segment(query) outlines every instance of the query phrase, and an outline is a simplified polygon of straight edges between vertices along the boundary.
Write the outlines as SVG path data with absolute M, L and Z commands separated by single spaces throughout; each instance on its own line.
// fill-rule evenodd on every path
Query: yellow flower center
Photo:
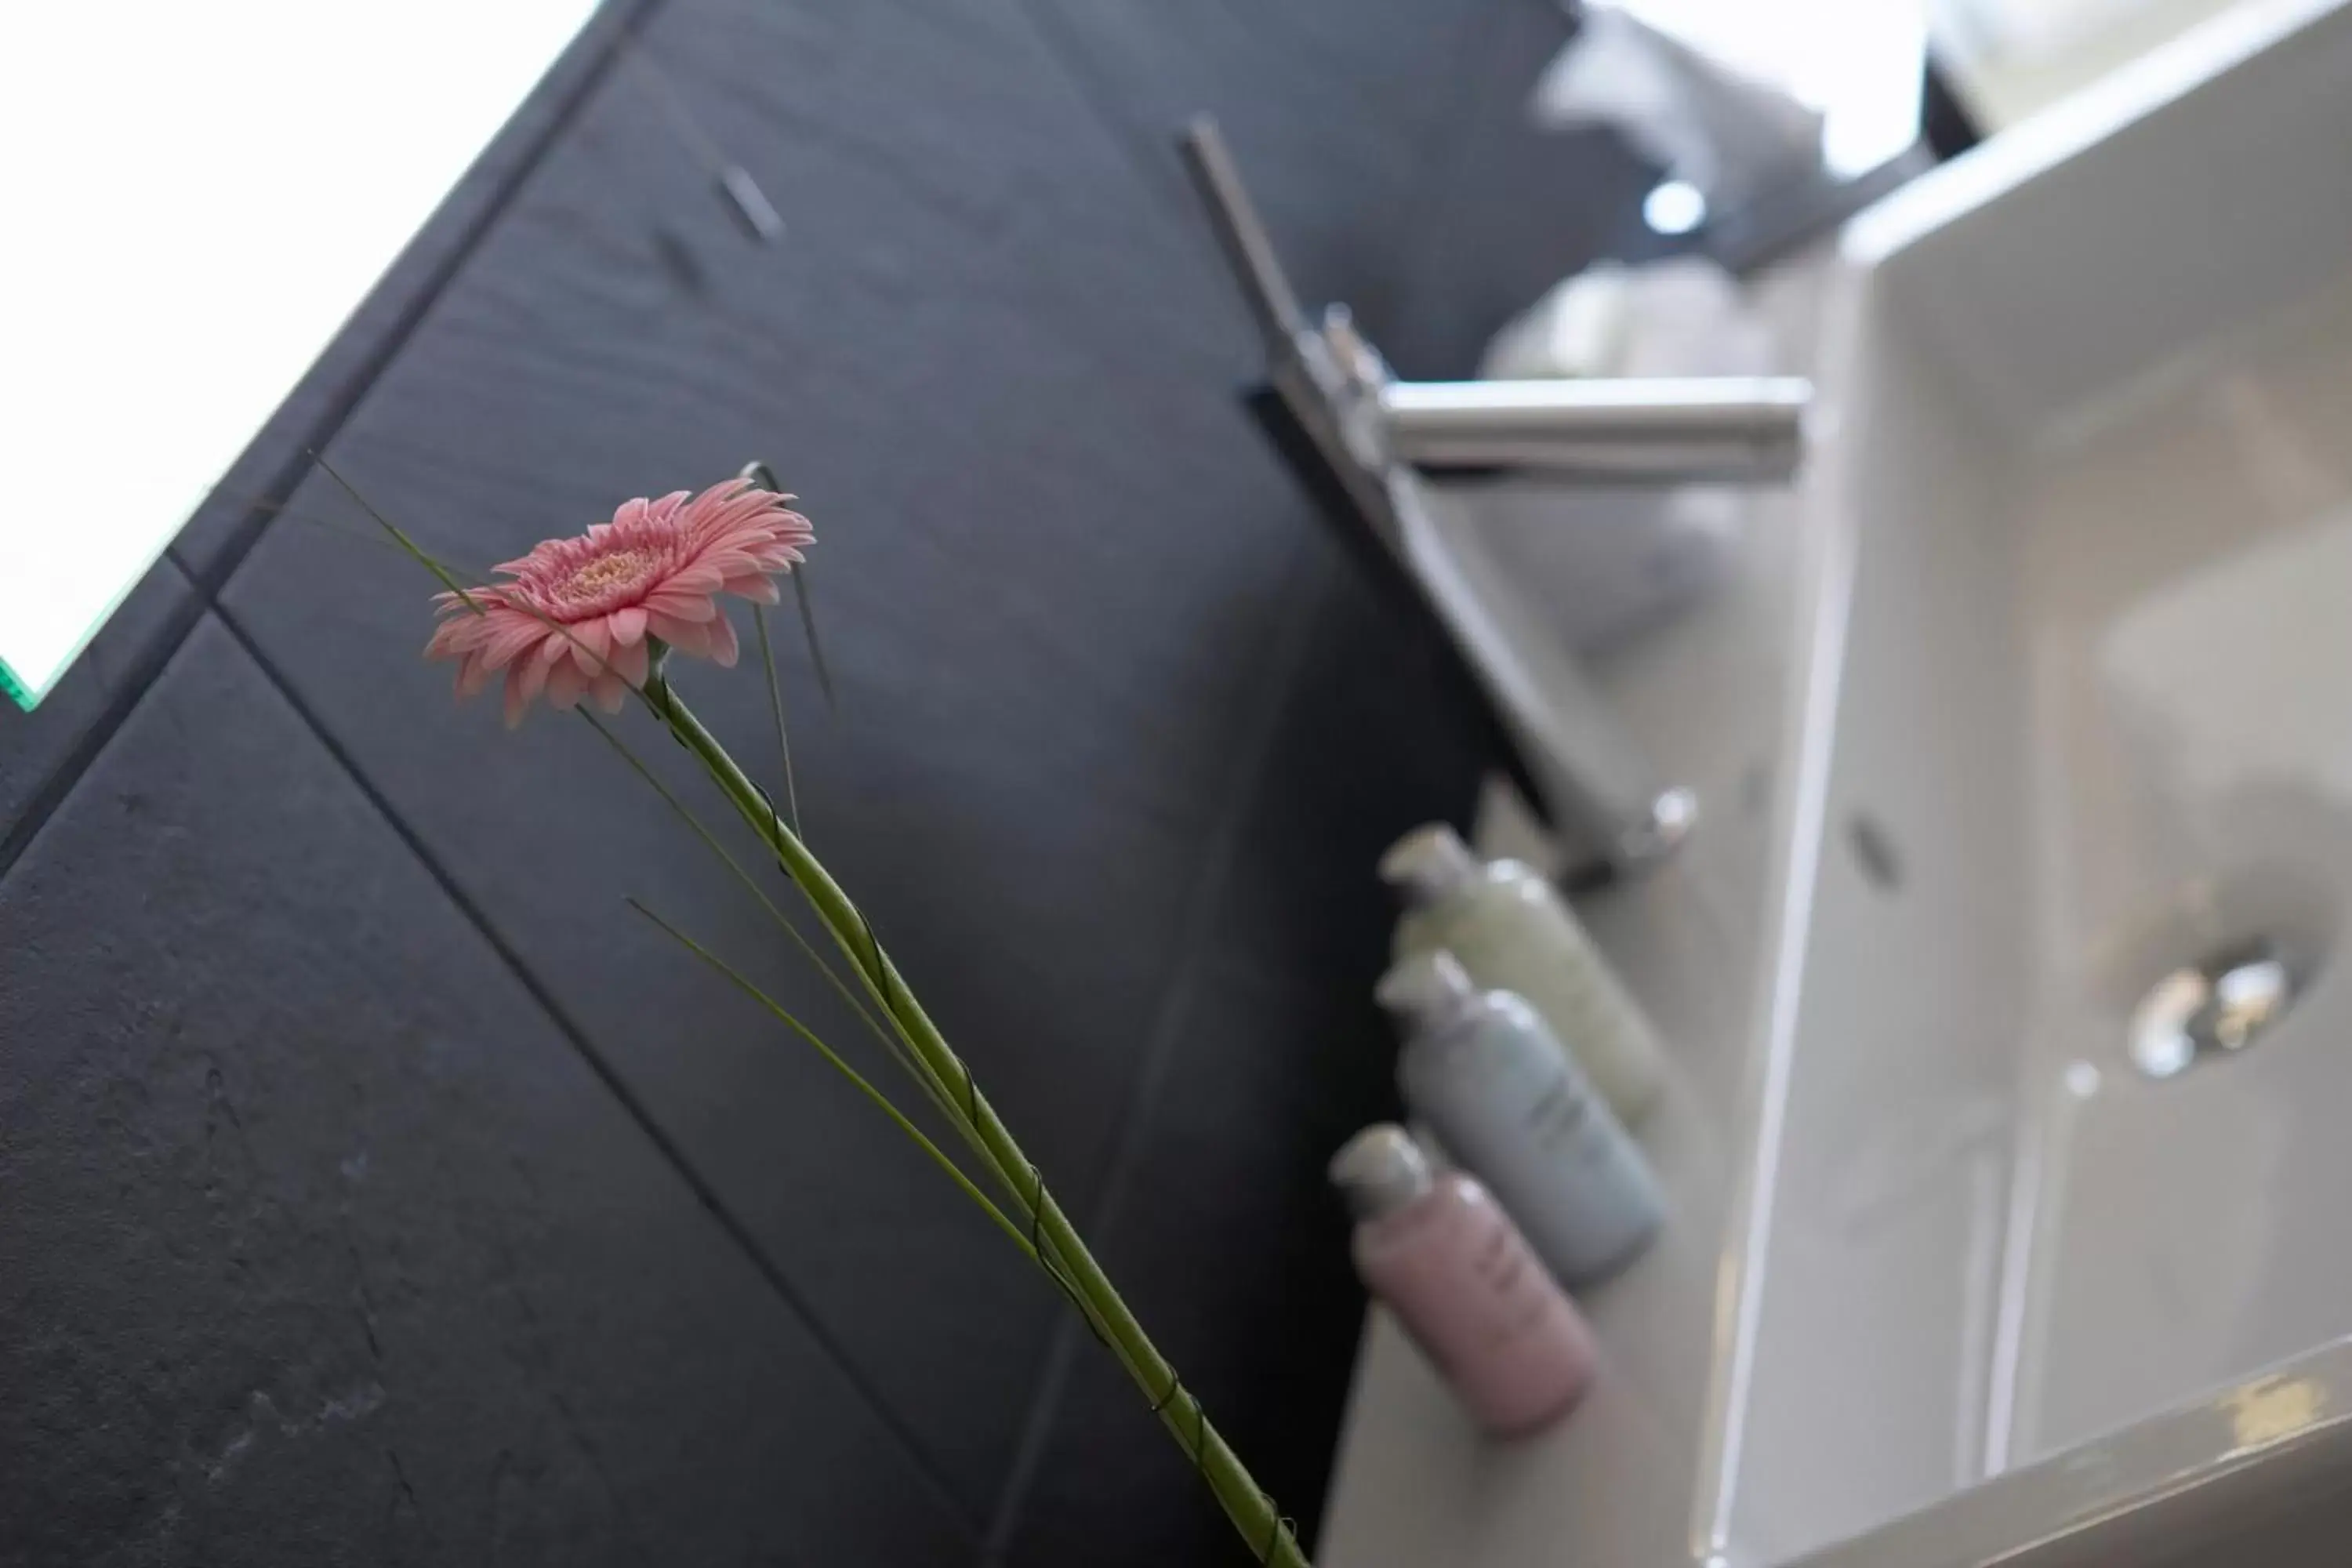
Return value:
M 650 552 L 641 549 L 614 552 L 586 563 L 574 573 L 565 585 L 567 594 L 584 596 L 598 595 L 612 587 L 638 579 L 652 563 Z

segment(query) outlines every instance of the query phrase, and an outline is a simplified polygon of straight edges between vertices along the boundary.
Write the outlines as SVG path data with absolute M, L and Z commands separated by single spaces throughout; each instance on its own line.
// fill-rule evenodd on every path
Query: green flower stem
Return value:
M 1127 1370 L 1187 1458 L 1194 1464 L 1248 1547 L 1261 1562 L 1280 1568 L 1309 1568 L 1291 1525 L 1254 1479 L 1129 1309 L 993 1109 L 971 1084 L 970 1071 L 921 1008 L 847 895 L 660 674 L 647 681 L 645 696 L 655 712 L 695 756 L 755 833 L 774 848 L 785 868 L 887 1013 L 929 1076 L 954 1090 L 955 1100 L 1000 1183 L 1029 1218 L 1040 1265 L 1056 1278 Z

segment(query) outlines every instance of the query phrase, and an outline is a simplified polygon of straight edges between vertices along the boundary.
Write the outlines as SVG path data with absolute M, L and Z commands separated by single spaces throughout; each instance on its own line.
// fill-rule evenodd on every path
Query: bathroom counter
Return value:
M 1698 794 L 1701 822 L 1675 856 L 1646 878 L 1577 900 L 1579 912 L 1657 1024 L 1672 1059 L 1667 1091 L 1638 1131 L 1668 1194 L 1671 1218 L 1658 1243 L 1622 1276 L 1579 1297 L 1601 1342 L 1605 1370 L 1585 1405 L 1551 1432 L 1508 1446 L 1482 1440 L 1390 1316 L 1375 1308 L 1364 1335 L 1318 1556 L 1324 1568 L 1561 1568 L 1705 1561 L 1715 1513 L 1719 1283 L 1736 1280 L 1742 1178 L 1754 1160 L 1755 1063 L 1759 1060 L 1784 794 L 1794 770 L 1800 641 L 1815 569 L 1793 489 L 1755 493 L 1720 582 L 1675 616 L 1588 662 L 1596 684 L 1664 774 Z M 1791 372 L 1808 369 L 1830 268 L 1825 251 L 1786 262 L 1757 289 Z M 1554 857 L 1510 789 L 1490 784 L 1476 828 L 1481 849 L 1542 862 Z M 1500 537 L 1482 520 L 1492 549 L 1523 565 L 1514 581 L 1543 582 L 1541 542 Z

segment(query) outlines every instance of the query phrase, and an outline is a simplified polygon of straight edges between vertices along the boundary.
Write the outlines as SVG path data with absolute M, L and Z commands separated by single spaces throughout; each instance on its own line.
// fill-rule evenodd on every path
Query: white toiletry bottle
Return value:
M 1406 1036 L 1397 1077 L 1407 1107 L 1433 1131 L 1448 1154 L 1489 1188 L 1557 1279 L 1570 1287 L 1599 1281 L 1621 1268 L 1654 1237 L 1663 1219 L 1663 1198 L 1640 1151 L 1529 1005 L 1509 992 L 1480 991 L 1451 954 L 1441 952 L 1410 956 L 1392 967 L 1378 984 L 1378 1000 L 1397 1018 Z
M 1382 879 L 1398 888 L 1407 905 L 1395 931 L 1394 957 L 1443 950 L 1453 952 L 1477 984 L 1522 996 L 1536 1009 L 1625 1126 L 1636 1125 L 1653 1105 L 1663 1082 L 1664 1064 L 1654 1029 L 1551 884 L 1531 868 L 1513 859 L 1482 863 L 1450 826 L 1433 823 L 1408 833 L 1388 850 L 1379 865 Z

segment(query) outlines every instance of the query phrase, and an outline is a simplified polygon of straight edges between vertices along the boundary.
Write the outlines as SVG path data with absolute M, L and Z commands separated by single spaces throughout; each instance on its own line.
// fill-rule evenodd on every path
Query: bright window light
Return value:
M 1927 26 L 1922 0 L 1611 0 L 1638 19 L 1759 82 L 1772 85 L 1823 115 L 1822 156 L 1829 174 L 1850 178 L 1870 172 L 1905 152 L 1918 139 Z
M 0 5 L 0 56 L 12 68 L 0 104 L 0 185 L 12 238 L 0 270 L 0 442 L 10 494 L 0 512 L 0 683 L 27 709 L 48 690 L 337 331 L 355 306 L 587 18 L 592 0 L 74 0 L 63 5 Z

